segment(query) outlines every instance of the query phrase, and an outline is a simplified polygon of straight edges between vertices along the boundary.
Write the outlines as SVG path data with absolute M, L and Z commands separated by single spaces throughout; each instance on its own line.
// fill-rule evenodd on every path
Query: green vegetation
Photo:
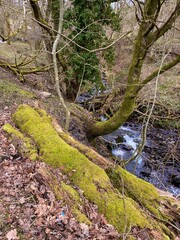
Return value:
M 44 114 L 40 116 L 39 112 L 26 105 L 21 105 L 13 116 L 14 121 L 21 131 L 32 137 L 39 151 L 42 160 L 55 167 L 61 167 L 63 170 L 69 177 L 72 182 L 80 187 L 84 192 L 85 197 L 90 201 L 95 203 L 99 207 L 99 211 L 105 215 L 110 223 L 114 225 L 120 232 L 124 231 L 125 227 L 131 226 L 148 227 L 152 227 L 137 205 L 133 200 L 118 193 L 113 188 L 107 175 L 101 168 L 91 162 L 81 153 L 76 149 L 70 146 L 62 140 L 54 129 L 47 118 Z
M 30 138 L 24 136 L 21 132 L 14 128 L 9 124 L 5 124 L 3 127 L 3 130 L 9 134 L 13 140 L 13 142 L 15 146 L 20 145 L 21 147 L 19 149 L 20 153 L 24 156 L 28 157 L 32 160 L 37 160 L 38 156 L 37 150 L 32 141 Z
M 150 211 L 150 212 L 158 217 L 161 217 L 160 210 L 158 210 L 158 206 L 161 199 L 160 198 L 156 188 L 152 185 L 148 183 L 141 179 L 137 178 L 137 177 L 118 166 L 115 168 L 110 168 L 106 171 L 111 180 L 113 184 L 120 192 L 124 191 L 126 195 L 130 196 L 133 199 L 137 202 L 143 207 L 143 206 Z
M 83 203 L 77 191 L 69 185 L 66 184 L 62 182 L 61 185 L 61 186 L 66 194 L 66 196 L 64 198 L 68 204 L 72 206 L 72 211 L 78 221 L 86 224 L 91 225 L 91 222 L 86 215 L 81 212 L 80 210 L 80 206 L 83 206 Z
M 33 98 L 36 96 L 33 93 L 28 91 L 24 90 L 16 85 L 16 84 L 9 82 L 11 81 L 0 80 L 0 92 L 5 95 L 7 96 L 10 95 L 16 94 L 20 96 L 23 96 L 29 98 Z
M 138 103 L 143 107 L 136 114 L 141 114 L 144 121 L 148 114 L 148 109 L 152 104 L 154 84 L 153 80 L 158 75 L 171 69 L 171 75 L 159 76 L 156 103 L 153 111 L 152 120 L 154 125 L 179 127 L 179 83 L 178 69 L 174 68 L 180 61 L 180 57 L 174 49 L 173 41 L 162 48 L 153 51 L 158 55 L 154 60 L 150 53 L 158 41 L 164 42 L 163 35 L 169 42 L 170 37 L 166 33 L 173 28 L 173 38 L 177 30 L 175 21 L 180 13 L 180 4 L 179 0 L 164 16 L 163 13 L 170 6 L 163 1 L 154 0 L 134 1 L 134 6 L 121 5 L 117 13 L 111 9 L 111 0 L 84 1 L 73 0 L 70 7 L 65 8 L 63 19 L 63 28 L 61 38 L 57 50 L 57 54 L 60 88 L 65 99 L 73 101 L 73 103 L 66 103 L 71 112 L 72 129 L 82 124 L 75 133 L 79 134 L 78 130 L 82 130 L 83 140 L 88 141 L 85 136 L 86 132 L 89 139 L 112 132 L 117 129 L 128 120 Z M 85 199 L 98 206 L 98 211 L 106 217 L 107 221 L 123 234 L 135 230 L 157 231 L 159 239 L 173 239 L 177 229 L 173 222 L 176 217 L 175 210 L 169 213 L 174 202 L 165 197 L 161 197 L 156 188 L 126 171 L 119 166 L 112 168 L 113 163 L 100 156 L 92 149 L 80 143 L 62 130 L 57 130 L 59 126 L 55 126 L 52 118 L 42 109 L 35 109 L 25 104 L 20 106 L 12 117 L 17 129 L 9 124 L 3 125 L 3 130 L 8 133 L 15 147 L 19 149 L 20 153 L 34 161 L 38 159 L 62 171 L 68 179 L 68 184 L 56 178 L 47 168 L 44 172 L 57 199 L 70 206 L 72 212 L 79 221 L 91 225 L 91 222 L 82 210 Z M 18 76 L 26 85 L 30 79 L 31 87 L 43 91 L 48 90 L 54 94 L 54 75 L 52 71 L 53 65 L 51 56 L 52 46 L 59 22 L 59 0 L 49 1 L 43 6 L 41 1 L 29 0 L 36 21 L 27 24 L 27 31 L 20 33 L 23 38 L 18 38 L 29 43 L 18 42 L 9 44 L 4 43 L 0 44 L 0 66 Z M 13 83 L 14 76 L 3 70 L 0 81 L 1 104 L 8 115 L 11 110 L 10 105 L 25 102 L 34 106 L 42 106 L 57 117 L 58 121 L 65 122 L 64 112 L 59 104 L 57 97 L 35 101 L 35 95 Z M 112 93 L 113 98 L 109 98 L 109 106 L 107 112 L 108 120 L 104 122 L 98 122 L 80 109 L 81 115 L 76 112 L 75 101 L 78 91 L 83 89 L 87 91 L 92 90 L 95 85 L 95 90 L 103 89 L 101 72 L 105 70 L 112 78 L 107 79 L 108 86 L 113 86 Z M 125 15 L 122 22 L 118 14 L 123 13 L 124 6 L 128 12 L 135 13 L 137 22 L 133 24 L 128 22 Z M 132 32 L 120 44 L 118 40 L 114 46 L 106 47 L 114 40 L 123 35 L 126 30 Z M 114 49 L 118 50 L 116 55 L 121 55 L 119 63 L 116 62 L 115 73 L 111 68 L 115 61 Z M 169 150 L 175 163 L 175 143 Z M 50 71 L 40 76 L 33 74 L 37 71 Z M 160 62 L 167 53 L 167 57 L 160 68 Z M 6 23 L 2 27 L 2 37 L 5 33 Z M 18 1 L 18 13 L 21 8 L 22 1 Z M 92 113 L 94 117 L 103 112 L 101 108 L 97 115 Z M 104 91 L 104 100 L 109 93 Z M 130 240 L 136 239 L 132 236 L 126 237 Z M 77 122 L 73 122 L 74 116 L 78 118 Z M 121 23 L 123 23 L 122 31 L 119 31 Z M 146 90 L 149 90 L 150 94 L 146 96 Z M 2 225 L 4 219 L 0 219 L 0 225 Z M 27 14 L 30 9 L 27 3 Z M 19 18 L 14 26 L 19 24 Z M 97 48 L 107 48 L 102 51 Z M 23 69 L 26 75 L 23 79 Z M 119 84 L 113 84 L 114 79 Z M 34 33 L 41 34 L 36 37 Z
M 151 46 L 156 43 L 158 39 L 162 37 L 167 31 L 171 29 L 178 16 L 180 13 L 179 1 L 175 9 L 172 13 L 171 18 L 166 21 L 158 30 L 155 24 L 151 24 L 157 22 L 157 18 L 160 13 L 162 5 L 159 5 L 159 1 L 155 0 L 148 0 L 144 2 L 144 6 L 140 11 L 142 15 L 142 21 L 140 21 L 139 27 L 134 41 L 132 57 L 127 76 L 127 85 L 123 101 L 118 110 L 111 118 L 106 121 L 93 124 L 90 129 L 88 133 L 90 137 L 94 137 L 110 133 L 114 131 L 124 124 L 133 112 L 135 105 L 136 100 L 138 96 L 139 91 L 157 76 L 161 74 L 175 66 L 180 62 L 180 55 L 177 54 L 174 58 L 163 64 L 162 65 L 160 70 L 159 67 L 143 79 L 141 76 L 146 58 L 147 58 L 147 54 Z
M 83 191 L 83 196 L 91 202 L 96 204 L 100 213 L 104 214 L 110 224 L 111 224 L 121 233 L 129 231 L 129 228 L 137 227 L 141 229 L 147 228 L 151 231 L 156 231 L 161 238 L 168 239 L 167 235 L 174 240 L 173 232 L 167 229 L 166 223 L 173 221 L 173 217 L 163 207 L 168 202 L 172 201 L 160 196 L 155 187 L 136 177 L 120 167 L 106 169 L 106 172 L 88 159 L 88 149 L 80 145 L 76 148 L 77 142 L 72 140 L 72 137 L 67 137 L 59 127 L 51 123 L 52 119 L 44 110 L 36 109 L 24 104 L 19 106 L 13 117 L 14 122 L 21 132 L 15 130 L 9 125 L 5 125 L 4 130 L 8 132 L 12 137 L 17 136 L 21 139 L 20 145 L 26 140 L 26 136 L 30 137 L 38 150 L 39 158 L 54 167 L 60 168 L 62 172 L 66 174 L 71 183 L 70 186 L 59 180 L 46 168 L 40 172 L 46 176 L 57 199 L 61 200 L 70 205 L 73 213 L 79 221 L 90 225 L 91 223 L 81 210 L 83 206 L 83 202 L 78 191 L 71 186 L 76 185 Z M 98 157 L 95 153 L 94 158 Z M 71 142 L 72 146 L 67 143 Z M 144 212 L 144 209 L 149 210 Z M 58 132 L 55 131 L 57 127 Z
M 75 38 L 74 40 L 76 44 L 73 43 L 68 50 L 68 52 L 66 47 L 62 53 L 68 58 L 67 64 L 68 66 L 67 79 L 67 85 L 69 86 L 67 95 L 70 96 L 75 97 L 81 81 L 83 85 L 89 82 L 94 83 L 94 85 L 102 87 L 101 78 L 101 69 L 99 68 L 100 60 L 98 54 L 95 52 L 89 52 L 84 49 L 92 50 L 107 46 L 110 41 L 107 37 L 106 33 L 106 29 L 110 27 L 114 30 L 118 30 L 120 27 L 120 19 L 118 14 L 115 14 L 110 5 L 110 1 L 109 0 L 105 2 L 102 0 L 92 1 L 82 1 L 74 0 L 72 3 L 73 7 L 69 8 L 65 11 L 64 18 L 64 28 L 69 30 L 70 34 L 68 36 L 69 40 Z M 105 60 L 105 62 L 111 66 L 114 60 L 114 51 L 113 46 L 104 52 L 101 57 Z

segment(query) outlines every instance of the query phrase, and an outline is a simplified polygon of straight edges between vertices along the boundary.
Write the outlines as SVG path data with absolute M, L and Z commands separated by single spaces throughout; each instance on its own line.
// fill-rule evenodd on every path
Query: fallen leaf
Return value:
M 45 229 L 46 234 L 48 234 L 52 231 L 48 228 Z
M 38 204 L 36 209 L 35 214 L 37 214 L 38 217 L 45 216 L 48 214 L 48 210 L 49 206 L 45 204 Z
M 14 229 L 10 231 L 6 234 L 7 239 L 10 240 L 16 240 L 20 238 L 17 236 L 17 231 L 18 230 Z
M 84 235 L 87 236 L 89 235 L 89 228 L 86 224 L 82 223 L 80 223 L 81 228 Z
M 22 196 L 19 200 L 20 205 L 21 204 L 25 203 L 25 198 L 23 197 Z

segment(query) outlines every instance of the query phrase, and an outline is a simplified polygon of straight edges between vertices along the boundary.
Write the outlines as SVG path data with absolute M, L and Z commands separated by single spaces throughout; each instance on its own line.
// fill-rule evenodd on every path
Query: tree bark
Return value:
M 59 18 L 58 32 L 57 33 L 56 38 L 53 44 L 52 53 L 53 63 L 54 69 L 55 81 L 55 85 L 58 96 L 61 104 L 65 111 L 66 115 L 66 122 L 65 127 L 66 131 L 68 131 L 70 119 L 70 112 L 67 107 L 64 100 L 60 89 L 60 85 L 58 69 L 57 58 L 57 47 L 61 37 L 63 21 L 64 8 L 63 4 L 63 0 L 60 0 Z
M 136 37 L 134 46 L 133 55 L 129 69 L 128 73 L 128 77 L 126 90 L 123 102 L 118 111 L 108 120 L 104 122 L 98 122 L 94 124 L 89 128 L 86 135 L 90 138 L 110 133 L 114 131 L 127 121 L 134 109 L 136 99 L 139 91 L 150 81 L 158 74 L 159 70 L 153 72 L 150 76 L 145 79 L 141 81 L 140 77 L 144 61 L 145 61 L 148 50 L 160 37 L 170 29 L 180 13 L 180 0 L 178 0 L 175 8 L 168 19 L 161 28 L 157 30 L 156 22 L 160 11 L 162 6 L 158 0 L 146 0 L 143 7 L 141 15 L 141 20 L 138 32 Z M 160 74 L 176 65 L 180 61 L 179 56 L 177 58 L 168 64 L 162 67 Z
M 37 21 L 37 22 L 41 27 L 43 29 L 51 36 L 53 36 L 54 35 L 52 30 L 51 28 L 45 20 L 42 15 L 39 5 L 37 0 L 29 0 L 31 6 L 34 14 L 34 16 Z

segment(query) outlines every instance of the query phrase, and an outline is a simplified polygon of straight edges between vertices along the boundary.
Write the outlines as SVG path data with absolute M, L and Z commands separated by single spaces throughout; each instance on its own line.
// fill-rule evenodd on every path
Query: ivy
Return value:
M 81 46 L 87 49 L 91 50 L 99 48 L 108 45 L 109 42 L 106 33 L 105 29 L 109 26 L 114 30 L 119 29 L 120 25 L 120 20 L 111 7 L 111 1 L 107 0 L 106 1 L 102 0 L 74 0 L 71 7 L 66 10 L 64 14 L 64 23 L 63 28 L 69 33 L 68 36 L 71 40 L 75 36 L 77 37 L 73 40 L 78 44 L 71 43 L 67 51 L 66 47 L 62 53 L 66 57 L 67 65 L 72 69 L 67 74 L 67 78 L 68 83 L 73 81 L 73 87 L 74 89 L 74 83 L 76 83 L 77 90 L 83 75 L 83 83 L 88 81 L 96 84 L 100 83 L 101 75 L 99 65 L 99 59 L 97 54 L 88 52 L 80 47 Z M 112 46 L 106 52 L 101 55 L 107 62 L 109 65 L 113 63 L 114 57 L 114 51 Z M 59 5 L 54 4 L 54 19 L 58 19 L 57 12 L 57 6 Z M 54 2 L 58 2 L 58 0 L 54 0 Z M 83 70 L 85 65 L 85 71 Z M 70 92 L 72 89 L 68 89 Z M 68 85 L 71 87 L 71 84 Z M 81 33 L 78 35 L 76 34 Z

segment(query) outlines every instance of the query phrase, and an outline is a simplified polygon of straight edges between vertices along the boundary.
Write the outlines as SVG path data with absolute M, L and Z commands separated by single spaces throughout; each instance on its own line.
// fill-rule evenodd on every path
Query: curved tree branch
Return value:
M 51 28 L 48 24 L 43 17 L 39 7 L 38 2 L 37 0 L 30 0 L 30 4 L 32 8 L 34 15 L 35 18 L 40 26 L 51 36 L 53 36 L 53 32 Z
M 129 34 L 133 32 L 132 30 L 130 31 L 129 31 L 118 38 L 112 42 L 108 45 L 104 47 L 101 47 L 96 49 L 90 50 L 80 45 L 73 40 L 75 38 L 71 39 L 69 38 L 65 35 L 61 33 L 62 36 L 70 42 L 68 44 L 72 43 L 71 42 L 80 48 L 90 53 L 100 52 L 101 51 L 106 50 L 111 47 L 119 41 L 121 40 Z M 60 50 L 58 52 L 62 50 L 60 48 Z
M 170 62 L 161 67 L 160 71 L 159 69 L 156 70 L 152 73 L 146 78 L 144 79 L 138 89 L 138 91 L 144 87 L 144 85 L 145 85 L 152 80 L 159 74 L 159 75 L 165 72 L 170 69 L 176 65 L 180 62 L 180 55 L 177 56 L 177 57 Z
M 180 0 L 178 0 L 176 6 L 174 10 L 171 14 L 170 16 L 162 26 L 155 31 L 153 33 L 152 31 L 148 38 L 150 40 L 148 41 L 150 45 L 151 45 L 167 32 L 170 28 L 171 29 L 175 21 L 178 17 L 180 14 Z
M 159 69 L 154 72 L 143 81 L 142 82 L 140 78 L 143 64 L 146 58 L 147 53 L 151 45 L 153 45 L 157 40 L 161 36 L 170 29 L 178 16 L 180 12 L 180 0 L 178 0 L 177 4 L 174 10 L 164 25 L 159 29 L 152 31 L 156 25 L 157 17 L 160 10 L 160 5 L 159 0 L 146 0 L 144 7 L 144 18 L 139 27 L 139 29 L 135 40 L 133 54 L 131 62 L 128 73 L 127 85 L 126 90 L 123 101 L 121 105 L 118 110 L 111 118 L 104 122 L 96 122 L 88 129 L 87 134 L 89 138 L 98 136 L 110 133 L 118 128 L 127 121 L 134 109 L 138 92 L 150 81 L 156 76 L 176 65 L 180 60 L 180 56 L 168 64 L 162 67 L 159 73 Z

